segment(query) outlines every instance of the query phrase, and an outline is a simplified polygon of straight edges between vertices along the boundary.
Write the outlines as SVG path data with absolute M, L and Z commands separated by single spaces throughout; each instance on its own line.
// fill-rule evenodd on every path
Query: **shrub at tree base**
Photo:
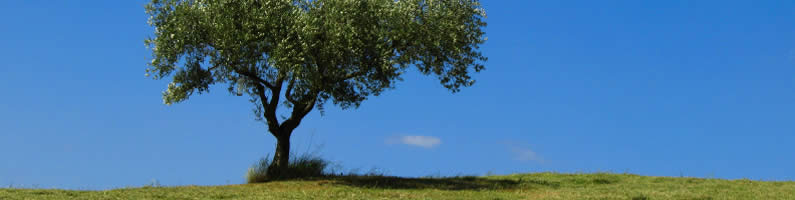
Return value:
M 269 168 L 270 164 L 269 159 L 263 158 L 249 168 L 246 177 L 247 183 L 257 183 L 266 182 L 271 180 L 292 179 L 298 178 L 321 177 L 326 176 L 325 169 L 329 166 L 330 162 L 315 156 L 305 155 L 296 158 L 290 159 L 290 162 L 287 168 L 280 171 L 276 171 L 273 169 Z

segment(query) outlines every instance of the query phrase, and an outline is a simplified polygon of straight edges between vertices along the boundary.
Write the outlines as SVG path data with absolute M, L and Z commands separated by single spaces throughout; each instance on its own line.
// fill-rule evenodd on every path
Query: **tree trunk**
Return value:
M 276 110 L 279 104 L 280 92 L 287 74 L 280 74 L 277 79 L 275 84 L 271 86 L 266 82 L 263 81 L 263 84 L 255 84 L 256 90 L 262 105 L 263 117 L 267 122 L 268 130 L 277 140 L 276 150 L 273 159 L 268 168 L 267 177 L 271 179 L 277 179 L 290 178 L 289 166 L 290 148 L 290 139 L 292 131 L 299 125 L 301 120 L 313 109 L 317 100 L 318 91 L 313 93 L 313 98 L 306 102 L 302 101 L 300 102 L 290 98 L 293 82 L 289 83 L 287 90 L 285 94 L 287 100 L 293 103 L 293 109 L 290 117 L 281 123 L 278 122 L 276 115 Z M 267 86 L 270 90 L 271 96 L 270 102 L 265 94 Z
M 289 175 L 288 169 L 290 153 L 290 134 L 280 134 L 283 136 L 279 136 L 275 139 L 277 139 L 276 150 L 272 161 L 268 169 L 268 177 L 277 179 L 282 178 L 286 178 L 285 176 Z

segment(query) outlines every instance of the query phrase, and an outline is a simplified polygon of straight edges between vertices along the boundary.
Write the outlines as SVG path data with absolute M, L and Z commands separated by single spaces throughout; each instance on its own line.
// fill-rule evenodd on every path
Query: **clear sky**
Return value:
M 324 116 L 313 111 L 292 136 L 295 153 L 315 152 L 347 169 L 367 172 L 374 168 L 391 175 L 403 176 L 500 174 L 547 171 L 568 172 L 626 172 L 643 175 L 795 180 L 795 39 L 795 1 L 684 1 L 482 1 L 488 14 L 487 41 L 482 50 L 489 59 L 484 72 L 474 75 L 477 85 L 452 95 L 433 78 L 410 72 L 396 89 L 368 100 L 358 110 L 342 110 L 330 106 Z M 142 41 L 153 32 L 143 8 L 144 0 L 118 1 L 96 0 L 72 1 L 0 1 L 0 120 L 0 186 L 82 189 L 101 189 L 147 185 L 155 180 L 163 185 L 210 185 L 243 183 L 245 171 L 257 159 L 273 151 L 275 142 L 260 122 L 255 121 L 248 98 L 232 96 L 221 86 L 181 104 L 164 106 L 160 96 L 169 80 L 153 80 L 144 76 L 146 63 L 152 58 Z

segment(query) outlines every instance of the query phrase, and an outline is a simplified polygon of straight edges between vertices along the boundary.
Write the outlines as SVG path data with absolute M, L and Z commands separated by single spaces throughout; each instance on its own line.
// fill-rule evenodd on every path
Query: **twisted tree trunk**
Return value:
M 287 135 L 277 136 L 277 142 L 274 156 L 272 161 L 268 169 L 268 177 L 275 178 L 275 179 L 282 178 L 289 176 L 288 172 L 290 153 L 290 138 L 289 134 L 285 134 Z
M 263 117 L 267 123 L 269 132 L 275 137 L 277 141 L 276 148 L 273 159 L 268 169 L 267 176 L 274 179 L 289 178 L 290 175 L 288 170 L 290 155 L 290 138 L 293 131 L 300 124 L 302 119 L 313 109 L 317 100 L 317 93 L 311 93 L 310 98 L 305 101 L 300 101 L 292 98 L 290 94 L 292 89 L 292 81 L 288 86 L 285 94 L 287 101 L 293 104 L 291 114 L 289 118 L 280 123 L 276 117 L 276 110 L 278 106 L 281 88 L 284 82 L 284 78 L 280 77 L 272 88 L 266 85 L 257 85 L 257 91 L 259 94 L 263 109 Z M 269 88 L 272 94 L 269 100 L 265 94 L 265 87 Z

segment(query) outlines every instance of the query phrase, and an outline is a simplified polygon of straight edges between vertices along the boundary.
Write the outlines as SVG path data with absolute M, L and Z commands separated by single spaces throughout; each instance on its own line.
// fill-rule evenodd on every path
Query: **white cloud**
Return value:
M 399 136 L 399 137 L 386 140 L 388 144 L 391 144 L 398 143 L 408 145 L 421 147 L 426 148 L 432 148 L 437 146 L 441 144 L 441 140 L 439 138 L 430 136 Z
M 541 161 L 540 157 L 537 154 L 537 153 L 526 147 L 513 146 L 509 148 L 511 149 L 511 151 L 514 155 L 514 159 L 521 161 Z
M 534 151 L 530 148 L 529 148 L 525 145 L 521 145 L 514 142 L 505 142 L 503 143 L 507 148 L 507 150 L 511 153 L 514 160 L 527 162 L 530 161 L 539 162 L 539 163 L 543 162 L 543 159 Z
M 795 61 L 795 49 L 789 51 L 789 56 L 788 56 L 790 60 Z

